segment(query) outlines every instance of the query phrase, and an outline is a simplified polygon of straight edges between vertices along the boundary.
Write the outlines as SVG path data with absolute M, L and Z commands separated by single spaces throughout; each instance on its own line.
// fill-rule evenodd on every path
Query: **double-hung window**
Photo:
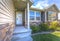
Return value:
M 41 15 L 39 14 L 42 14 L 38 11 L 36 11 L 30 10 L 30 20 L 40 20 Z
M 56 12 L 50 11 L 48 11 L 48 21 L 52 21 L 56 20 Z

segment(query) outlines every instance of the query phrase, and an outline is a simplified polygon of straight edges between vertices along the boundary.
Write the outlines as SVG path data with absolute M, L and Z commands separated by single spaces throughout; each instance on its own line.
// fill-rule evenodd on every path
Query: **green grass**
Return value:
M 60 41 L 60 32 L 52 32 L 54 33 L 46 34 L 41 34 L 33 36 L 32 35 L 33 41 Z

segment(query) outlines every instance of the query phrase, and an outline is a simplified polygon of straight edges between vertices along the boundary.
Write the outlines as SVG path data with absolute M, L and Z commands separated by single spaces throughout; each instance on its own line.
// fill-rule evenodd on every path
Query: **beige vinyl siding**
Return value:
M 0 41 L 10 41 L 12 33 L 13 33 L 13 29 L 15 25 L 14 22 L 15 24 L 15 12 L 14 5 L 12 0 L 0 0 Z

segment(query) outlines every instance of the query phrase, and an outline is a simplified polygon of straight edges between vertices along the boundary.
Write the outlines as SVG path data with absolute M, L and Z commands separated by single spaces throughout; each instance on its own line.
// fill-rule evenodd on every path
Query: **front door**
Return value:
M 17 12 L 16 15 L 16 25 L 22 25 L 22 13 L 21 12 Z

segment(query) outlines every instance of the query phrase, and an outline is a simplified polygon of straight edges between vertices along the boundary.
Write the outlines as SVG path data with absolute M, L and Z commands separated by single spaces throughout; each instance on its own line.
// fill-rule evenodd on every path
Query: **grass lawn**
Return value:
M 60 32 L 53 32 L 49 34 L 41 34 L 33 36 L 32 35 L 33 41 L 60 41 Z

